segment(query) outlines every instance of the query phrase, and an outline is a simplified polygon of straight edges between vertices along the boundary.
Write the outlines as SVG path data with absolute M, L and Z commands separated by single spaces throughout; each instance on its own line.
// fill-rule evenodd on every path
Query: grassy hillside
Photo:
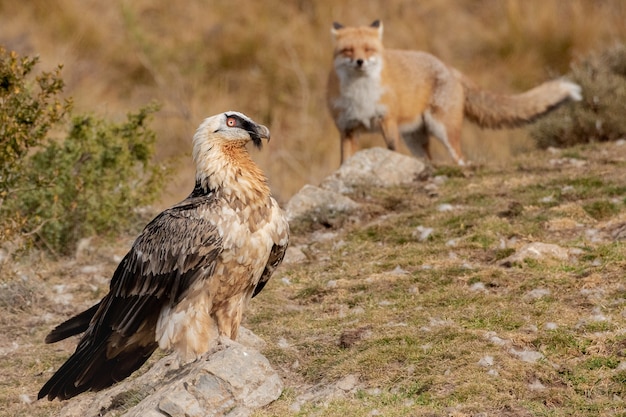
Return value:
M 590 0 L 552 1 L 474 0 L 296 1 L 271 0 L 230 3 L 196 0 L 181 5 L 162 0 L 117 1 L 73 0 L 15 2 L 0 0 L 0 43 L 23 54 L 42 55 L 42 64 L 50 69 L 62 62 L 67 94 L 75 98 L 77 111 L 90 111 L 120 119 L 128 112 L 154 100 L 165 104 L 155 125 L 158 134 L 160 158 L 181 157 L 176 163 L 179 168 L 163 198 L 163 206 L 183 198 L 191 187 L 190 138 L 202 118 L 229 109 L 238 109 L 269 125 L 274 137 L 268 149 L 255 156 L 269 174 L 274 191 L 283 202 L 306 183 L 315 183 L 334 170 L 339 162 L 337 133 L 325 107 L 324 91 L 331 58 L 330 26 L 334 19 L 345 24 L 367 24 L 380 17 L 385 25 L 385 43 L 389 47 L 427 50 L 463 71 L 479 84 L 498 91 L 516 92 L 567 72 L 572 59 L 626 38 L 626 5 L 620 0 L 598 2 Z M 468 125 L 464 132 L 464 146 L 473 161 L 503 164 L 511 155 L 531 147 L 525 131 L 485 132 Z M 364 146 L 383 144 L 381 137 L 365 137 Z M 440 161 L 448 162 L 448 156 L 439 152 Z
M 255 416 L 363 416 L 367 415 L 424 416 L 624 416 L 626 392 L 626 292 L 624 277 L 626 262 L 626 144 L 621 142 L 573 148 L 559 153 L 537 152 L 515 157 L 506 168 L 440 169 L 434 178 L 405 188 L 360 190 L 353 198 L 378 207 L 369 218 L 348 222 L 340 229 L 323 229 L 292 235 L 292 247 L 306 256 L 304 260 L 281 266 L 263 292 L 252 303 L 243 324 L 268 342 L 264 353 L 285 380 L 283 397 Z M 2 267 L 5 280 L 0 297 L 0 366 L 5 374 L 0 384 L 0 409 L 13 416 L 49 416 L 61 405 L 44 401 L 31 403 L 40 387 L 75 348 L 75 339 L 48 346 L 41 343 L 46 333 L 62 320 L 97 301 L 105 293 L 110 275 L 132 240 L 130 236 L 112 245 L 97 241 L 85 245 L 76 259 L 52 262 L 34 254 L 18 263 Z M 504 261 L 531 243 L 553 244 L 551 255 Z
M 624 270 L 626 266 L 626 143 L 580 148 L 561 153 L 535 153 L 514 159 L 509 168 L 440 172 L 444 176 L 404 189 L 363 190 L 355 195 L 358 200 L 383 207 L 382 214 L 357 225 L 338 230 L 318 230 L 313 235 L 295 236 L 293 245 L 306 255 L 307 260 L 281 269 L 266 295 L 253 305 L 248 325 L 272 344 L 265 354 L 289 381 L 283 397 L 258 416 L 294 415 L 341 416 L 389 415 L 398 416 L 624 416 L 626 388 L 626 312 Z M 523 257 L 510 259 L 530 243 L 556 245 L 539 257 L 532 249 Z M 333 397 L 315 394 L 338 385 Z

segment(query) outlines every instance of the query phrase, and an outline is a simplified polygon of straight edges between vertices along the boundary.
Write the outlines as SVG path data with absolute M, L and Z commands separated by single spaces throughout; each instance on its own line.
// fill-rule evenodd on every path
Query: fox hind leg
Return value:
M 462 117 L 460 121 L 455 120 L 454 115 L 446 117 L 439 118 L 428 112 L 424 116 L 425 125 L 427 132 L 438 139 L 445 147 L 452 158 L 458 165 L 462 166 L 467 165 L 462 154 L 460 137 Z

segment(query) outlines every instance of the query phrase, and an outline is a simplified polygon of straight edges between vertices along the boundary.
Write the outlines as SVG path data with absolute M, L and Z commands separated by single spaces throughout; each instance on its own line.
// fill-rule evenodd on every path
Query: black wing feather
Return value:
M 265 286 L 270 279 L 275 270 L 281 263 L 285 255 L 288 244 L 280 245 L 274 244 L 272 248 L 269 256 L 268 261 L 260 278 L 254 290 L 252 297 L 253 298 L 262 291 Z
M 58 326 L 46 337 L 46 341 L 51 343 L 84 331 L 76 350 L 41 389 L 37 398 L 66 399 L 88 390 L 101 390 L 125 378 L 144 364 L 157 347 L 154 331 L 161 309 L 168 303 L 176 304 L 195 281 L 210 276 L 213 270 L 222 245 L 215 227 L 206 219 L 194 215 L 196 209 L 215 202 L 210 196 L 190 198 L 163 212 L 147 225 L 117 268 L 111 280 L 109 293 L 97 304 Z M 140 327 L 144 333 L 136 335 Z M 127 340 L 133 335 L 133 344 Z

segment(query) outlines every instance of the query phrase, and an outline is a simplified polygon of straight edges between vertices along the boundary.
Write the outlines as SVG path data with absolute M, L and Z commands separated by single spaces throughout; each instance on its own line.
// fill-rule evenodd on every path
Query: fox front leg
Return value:
M 341 132 L 341 162 L 342 164 L 351 156 L 356 152 L 356 142 L 358 138 L 358 134 L 353 131 L 349 131 L 345 132 Z
M 398 147 L 400 136 L 398 125 L 395 121 L 390 118 L 383 118 L 380 122 L 383 137 L 389 150 L 396 151 Z

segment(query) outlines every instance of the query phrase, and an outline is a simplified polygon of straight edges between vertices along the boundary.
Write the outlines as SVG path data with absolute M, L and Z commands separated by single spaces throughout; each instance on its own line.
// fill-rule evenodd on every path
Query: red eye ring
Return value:
M 228 117 L 226 121 L 227 126 L 231 127 L 235 127 L 237 124 L 237 122 L 235 118 L 233 117 Z

